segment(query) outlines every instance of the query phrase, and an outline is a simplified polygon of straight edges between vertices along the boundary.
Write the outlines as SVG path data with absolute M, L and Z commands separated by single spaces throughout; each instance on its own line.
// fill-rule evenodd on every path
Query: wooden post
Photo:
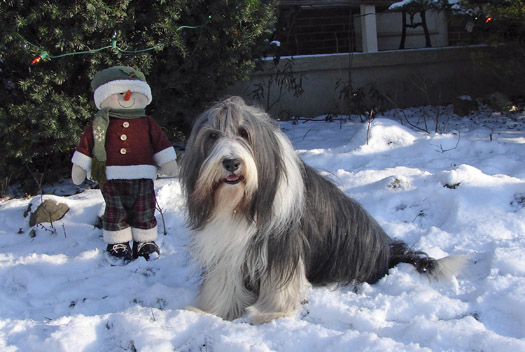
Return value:
M 420 12 L 421 20 L 421 24 L 424 30 L 426 43 L 426 47 L 431 47 L 431 43 L 430 36 L 426 20 L 426 11 L 422 11 Z
M 362 40 L 363 52 L 378 52 L 377 36 L 377 32 L 376 15 L 375 5 L 360 5 L 361 22 Z
M 400 45 L 399 49 L 404 49 L 405 47 L 406 31 L 407 25 L 406 20 L 407 22 L 407 17 L 406 10 L 403 10 L 402 13 L 402 32 Z

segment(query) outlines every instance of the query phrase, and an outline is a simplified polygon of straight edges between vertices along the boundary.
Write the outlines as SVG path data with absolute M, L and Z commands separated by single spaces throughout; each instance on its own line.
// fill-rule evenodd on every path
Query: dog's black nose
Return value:
M 223 159 L 222 164 L 225 169 L 230 172 L 232 172 L 236 171 L 241 163 L 242 162 L 238 159 Z

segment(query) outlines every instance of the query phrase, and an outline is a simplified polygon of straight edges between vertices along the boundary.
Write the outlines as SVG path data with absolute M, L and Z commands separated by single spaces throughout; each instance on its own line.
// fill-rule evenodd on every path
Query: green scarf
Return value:
M 105 148 L 106 136 L 106 132 L 111 118 L 124 119 L 132 119 L 145 116 L 145 109 L 116 109 L 102 108 L 95 116 L 93 123 L 94 146 L 92 151 L 93 155 L 93 160 L 91 170 L 91 178 L 98 183 L 101 190 L 103 186 L 107 181 L 106 172 L 106 166 L 107 156 Z

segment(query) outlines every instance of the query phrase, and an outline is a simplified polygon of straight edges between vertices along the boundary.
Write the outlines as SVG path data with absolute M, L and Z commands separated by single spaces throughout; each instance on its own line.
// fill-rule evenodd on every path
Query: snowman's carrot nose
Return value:
M 128 89 L 124 96 L 124 100 L 127 101 L 129 101 L 131 97 L 131 91 L 129 90 Z

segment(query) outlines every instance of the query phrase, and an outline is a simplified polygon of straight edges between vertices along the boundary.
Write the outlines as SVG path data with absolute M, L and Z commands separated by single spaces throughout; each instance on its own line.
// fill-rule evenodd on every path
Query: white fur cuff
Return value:
M 131 228 L 133 240 L 136 242 L 146 242 L 155 241 L 157 238 L 157 228 L 156 226 L 153 228 L 149 229 L 145 229 Z
M 92 158 L 80 152 L 76 151 L 75 151 L 72 157 L 71 162 L 74 164 L 76 164 L 86 171 L 90 171 L 92 162 Z
M 169 147 L 159 152 L 154 154 L 153 157 L 154 161 L 160 166 L 168 162 L 176 160 L 177 158 L 175 151 L 173 147 Z
M 132 231 L 130 227 L 121 230 L 113 231 L 103 230 L 103 238 L 105 242 L 109 244 L 130 242 L 128 241 L 132 240 Z

